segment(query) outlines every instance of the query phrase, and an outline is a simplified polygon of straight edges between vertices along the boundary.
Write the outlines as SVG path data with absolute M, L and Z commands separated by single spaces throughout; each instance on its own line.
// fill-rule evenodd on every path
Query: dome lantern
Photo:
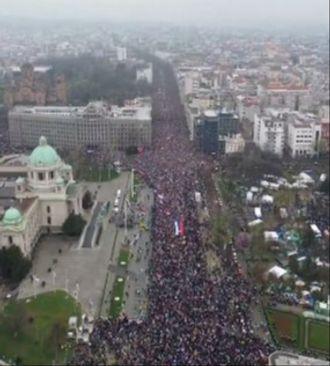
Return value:
M 62 161 L 61 160 L 57 153 L 55 149 L 49 145 L 48 145 L 46 137 L 42 136 L 41 136 L 39 140 L 39 146 L 36 147 L 31 154 L 29 158 L 30 164 L 34 167 L 46 167 L 44 168 L 55 166 L 58 162 Z

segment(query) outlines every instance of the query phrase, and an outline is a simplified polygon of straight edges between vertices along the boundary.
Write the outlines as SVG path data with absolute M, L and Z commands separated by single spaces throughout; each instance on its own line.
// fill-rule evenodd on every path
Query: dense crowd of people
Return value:
M 149 304 L 147 317 L 142 321 L 130 320 L 124 315 L 118 320 L 97 320 L 88 345 L 79 344 L 76 348 L 72 363 L 89 365 L 108 362 L 112 356 L 118 364 L 133 365 L 149 364 L 168 365 L 177 365 L 264 364 L 273 347 L 255 335 L 250 315 L 250 306 L 256 295 L 256 290 L 240 272 L 232 258 L 230 245 L 224 250 L 216 249 L 221 261 L 222 270 L 216 275 L 209 274 L 205 257 L 205 245 L 201 239 L 203 228 L 199 225 L 195 197 L 195 191 L 203 192 L 205 185 L 201 180 L 200 172 L 204 164 L 209 164 L 206 160 L 202 161 L 195 153 L 189 141 L 174 75 L 169 65 L 163 64 L 156 67 L 155 76 L 159 90 L 155 92 L 154 105 L 154 124 L 153 149 L 140 154 L 134 168 L 154 190 L 155 196 L 152 229 L 153 245 L 151 262 L 149 270 L 150 284 L 148 291 Z M 184 221 L 184 235 L 175 232 L 173 223 L 178 220 Z

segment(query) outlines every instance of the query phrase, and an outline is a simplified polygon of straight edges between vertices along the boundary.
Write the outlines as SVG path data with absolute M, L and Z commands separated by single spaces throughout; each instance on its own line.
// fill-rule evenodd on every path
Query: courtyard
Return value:
M 97 202 L 110 202 L 110 211 L 103 220 L 103 229 L 98 245 L 91 247 L 83 247 L 79 245 L 79 238 L 73 238 L 62 235 L 50 235 L 42 237 L 34 252 L 32 270 L 19 286 L 18 298 L 22 299 L 43 293 L 61 289 L 66 291 L 81 304 L 83 311 L 94 316 L 100 315 L 105 317 L 109 315 L 111 302 L 113 302 L 113 290 L 117 278 L 125 278 L 121 291 L 121 300 L 117 307 L 116 317 L 123 311 L 129 316 L 135 318 L 141 317 L 146 308 L 147 271 L 149 258 L 151 253 L 150 234 L 149 227 L 152 202 L 152 191 L 140 183 L 135 202 L 131 204 L 131 208 L 137 220 L 133 226 L 127 229 L 113 219 L 123 211 L 124 200 L 128 191 L 131 174 L 126 172 L 110 182 L 104 183 L 83 183 L 84 190 L 88 189 L 96 199 Z M 117 263 L 123 248 L 127 248 L 130 256 L 127 267 L 123 268 Z M 119 206 L 121 211 L 114 215 L 113 203 L 119 188 L 122 193 Z M 88 221 L 92 216 L 92 212 L 86 212 L 84 216 Z

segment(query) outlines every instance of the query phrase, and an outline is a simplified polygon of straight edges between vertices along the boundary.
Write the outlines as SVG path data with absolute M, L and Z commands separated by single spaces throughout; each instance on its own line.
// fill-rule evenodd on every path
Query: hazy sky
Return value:
M 93 19 L 98 18 L 131 21 L 162 21 L 180 23 L 190 23 L 228 25 L 265 25 L 280 22 L 287 24 L 326 25 L 329 20 L 329 0 L 0 0 L 0 15 L 13 15 L 43 18 L 86 18 Z

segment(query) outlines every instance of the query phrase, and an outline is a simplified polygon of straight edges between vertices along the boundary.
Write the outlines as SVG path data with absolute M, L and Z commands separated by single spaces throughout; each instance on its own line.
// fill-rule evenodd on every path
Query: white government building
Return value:
M 9 133 L 11 146 L 33 147 L 37 138 L 41 135 L 47 136 L 49 142 L 59 149 L 67 149 L 96 147 L 114 151 L 123 150 L 131 146 L 140 147 L 148 147 L 151 143 L 151 127 L 152 123 L 150 98 L 139 98 L 129 102 L 123 107 L 111 106 L 102 102 L 92 102 L 85 106 L 76 107 L 68 106 L 16 106 L 8 113 Z
M 73 179 L 72 167 L 64 163 L 55 150 L 55 149 L 48 145 L 45 137 L 40 137 L 39 144 L 27 159 L 26 170 L 26 178 L 18 177 L 14 185 L 14 196 L 11 200 L 11 207 L 7 207 L 2 214 L 0 212 L 0 248 L 15 245 L 19 246 L 25 256 L 30 256 L 33 248 L 43 233 L 55 232 L 61 232 L 61 226 L 71 212 L 81 213 L 81 196 Z

